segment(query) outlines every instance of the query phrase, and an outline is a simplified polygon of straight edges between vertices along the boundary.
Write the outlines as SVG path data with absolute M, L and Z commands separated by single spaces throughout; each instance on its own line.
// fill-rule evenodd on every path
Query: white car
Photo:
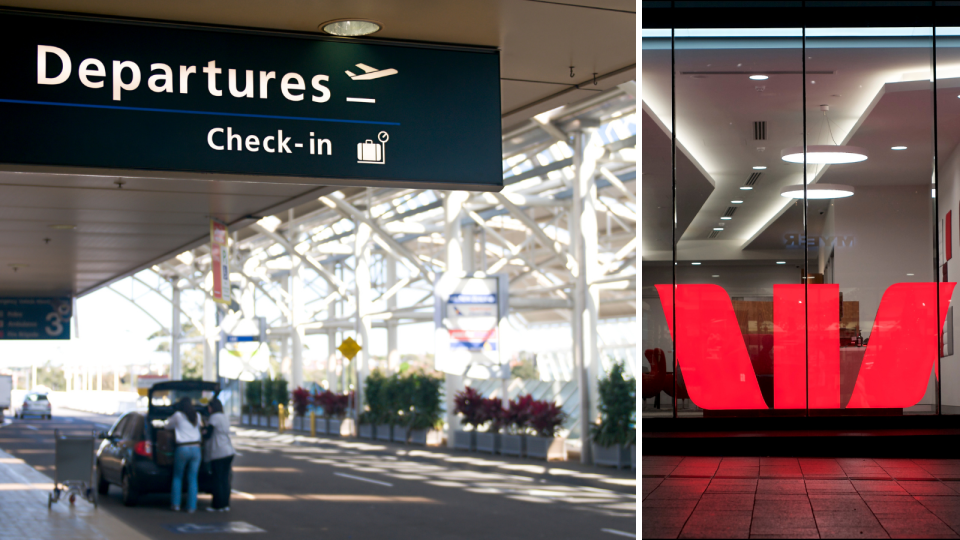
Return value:
M 50 402 L 46 394 L 37 392 L 30 392 L 25 395 L 22 403 L 16 412 L 15 416 L 22 419 L 28 416 L 37 416 L 48 419 L 52 418 L 52 410 Z

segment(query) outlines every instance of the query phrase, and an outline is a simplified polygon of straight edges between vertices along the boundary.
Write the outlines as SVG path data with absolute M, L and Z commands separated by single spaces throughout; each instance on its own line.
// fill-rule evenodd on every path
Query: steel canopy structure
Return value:
M 370 343 L 372 328 L 386 328 L 388 359 L 377 364 L 364 349 L 357 358 L 359 380 L 376 367 L 394 371 L 399 363 L 398 334 L 401 325 L 433 321 L 433 283 L 441 272 L 507 273 L 510 285 L 508 320 L 519 328 L 545 324 L 569 325 L 573 340 L 572 367 L 557 379 L 579 379 L 579 402 L 591 405 L 581 422 L 596 417 L 596 385 L 601 363 L 597 324 L 601 319 L 636 318 L 636 83 L 629 82 L 582 101 L 554 109 L 503 133 L 504 191 L 496 193 L 375 188 L 326 189 L 315 199 L 273 216 L 250 216 L 258 221 L 231 233 L 229 253 L 235 304 L 219 310 L 211 298 L 210 249 L 203 244 L 130 277 L 133 281 L 170 301 L 172 314 L 148 313 L 160 326 L 171 333 L 172 377 L 179 378 L 182 344 L 204 342 L 204 379 L 214 380 L 221 333 L 232 335 L 240 321 L 266 317 L 268 338 L 289 367 L 287 375 L 293 387 L 303 384 L 303 338 L 311 334 L 326 334 L 332 359 L 339 335 L 353 335 L 361 345 Z M 447 399 L 464 383 L 459 376 L 447 375 Z M 188 322 L 202 334 L 201 340 L 184 337 L 183 325 Z M 204 294 L 204 301 L 192 304 L 182 300 L 184 294 Z M 635 357 L 627 353 L 628 371 L 635 367 Z M 132 295 L 110 286 L 136 304 Z

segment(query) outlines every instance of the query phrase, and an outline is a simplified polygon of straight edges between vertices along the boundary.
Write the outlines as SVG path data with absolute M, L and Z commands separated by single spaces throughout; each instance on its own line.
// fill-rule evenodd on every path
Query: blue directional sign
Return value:
M 226 337 L 228 343 L 249 342 L 259 342 L 261 337 L 257 336 L 238 336 L 230 335 Z
M 0 298 L 0 339 L 5 340 L 70 339 L 70 318 L 72 314 L 72 300 L 68 297 L 60 298 Z

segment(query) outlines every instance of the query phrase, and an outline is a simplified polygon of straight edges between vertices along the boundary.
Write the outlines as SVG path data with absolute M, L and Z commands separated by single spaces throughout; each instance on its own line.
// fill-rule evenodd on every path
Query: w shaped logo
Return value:
M 939 353 L 939 339 L 955 283 L 899 283 L 888 288 L 883 295 L 851 397 L 846 408 L 905 408 L 916 404 L 924 396 Z M 719 285 L 656 285 L 670 330 L 676 342 L 676 355 L 690 399 L 701 408 L 711 410 L 740 409 L 767 409 L 729 296 Z M 773 337 L 774 409 L 800 409 L 808 406 L 815 409 L 840 409 L 840 313 L 839 284 L 808 284 L 805 299 L 804 285 L 773 285 Z M 676 329 L 671 314 L 675 308 Z

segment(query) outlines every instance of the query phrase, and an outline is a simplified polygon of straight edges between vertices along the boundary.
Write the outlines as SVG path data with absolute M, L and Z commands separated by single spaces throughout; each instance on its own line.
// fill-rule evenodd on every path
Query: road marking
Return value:
M 30 429 L 35 431 L 39 431 L 37 430 L 40 429 L 33 425 L 29 425 L 29 424 L 24 426 L 25 428 Z
M 389 487 L 393 487 L 393 484 L 389 483 L 356 476 L 351 475 L 342 473 L 334 473 L 334 475 L 353 479 L 386 486 Z
M 256 499 L 253 495 L 233 489 L 230 489 L 232 493 L 246 499 L 251 500 L 256 500 Z
M 375 103 L 375 99 L 365 98 L 361 98 L 347 97 L 346 100 L 348 102 L 370 103 Z
M 636 538 L 636 535 L 631 533 L 626 532 L 613 529 L 604 528 L 600 531 L 616 535 L 634 538 Z

